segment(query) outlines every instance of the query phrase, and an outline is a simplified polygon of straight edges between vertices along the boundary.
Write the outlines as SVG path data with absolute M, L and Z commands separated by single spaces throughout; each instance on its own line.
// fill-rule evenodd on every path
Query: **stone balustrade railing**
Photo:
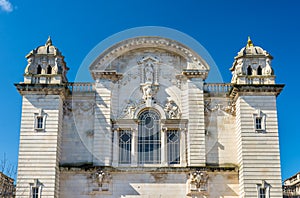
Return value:
M 233 86 L 229 83 L 205 83 L 204 86 L 204 90 L 205 92 L 214 93 L 224 93 L 229 92 L 229 91 L 232 87 Z
M 229 83 L 205 83 L 204 86 L 204 90 L 205 92 L 216 93 L 225 93 L 229 91 L 231 89 L 232 85 Z M 94 84 L 95 83 L 83 83 L 77 82 L 75 83 L 68 83 L 68 87 L 71 92 L 91 92 L 95 91 Z
M 40 76 L 36 77 L 32 77 L 31 79 L 31 83 L 36 84 L 42 83 L 43 84 L 51 84 L 52 77 L 51 76 L 47 77 L 43 76 Z
M 92 83 L 83 83 L 78 82 L 74 83 L 69 83 L 67 84 L 70 91 L 73 92 L 91 92 L 95 91 L 94 84 Z

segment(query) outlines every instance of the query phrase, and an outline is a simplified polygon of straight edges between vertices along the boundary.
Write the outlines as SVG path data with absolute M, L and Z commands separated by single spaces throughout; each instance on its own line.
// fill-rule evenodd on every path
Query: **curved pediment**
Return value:
M 117 79 L 132 67 L 141 63 L 149 61 L 156 63 L 154 64 L 169 65 L 173 65 L 175 70 L 185 75 L 189 75 L 193 77 L 198 77 L 204 79 L 206 78 L 210 69 L 208 65 L 199 55 L 189 48 L 178 42 L 170 39 L 159 37 L 138 37 L 134 38 L 128 39 L 114 45 L 106 50 L 101 54 L 98 57 L 91 65 L 89 69 L 94 79 L 103 78 L 109 73 L 112 73 L 108 76 L 113 76 Z

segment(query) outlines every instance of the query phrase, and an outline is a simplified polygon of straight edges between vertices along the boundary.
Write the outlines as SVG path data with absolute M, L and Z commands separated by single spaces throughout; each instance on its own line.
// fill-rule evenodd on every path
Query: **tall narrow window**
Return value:
M 39 198 L 39 187 L 32 187 L 32 196 L 30 197 L 35 198 Z
M 40 131 L 39 132 L 44 130 L 45 128 L 45 123 L 46 115 L 41 108 L 39 111 L 39 113 L 35 113 L 35 118 L 34 127 L 36 131 Z
M 254 114 L 253 113 L 254 119 L 254 128 L 256 132 L 264 132 L 262 133 L 266 132 L 266 114 L 265 114 L 259 109 L 258 108 Z
M 167 148 L 168 164 L 179 164 L 180 162 L 180 132 L 177 130 L 168 130 L 167 133 Z
M 247 75 L 252 75 L 252 67 L 249 65 L 247 69 Z
M 47 70 L 47 74 L 51 74 L 52 72 L 52 67 L 49 65 L 48 64 Z
M 262 75 L 262 69 L 260 65 L 257 69 L 257 75 Z
M 260 198 L 270 198 L 270 188 L 271 188 L 270 184 L 269 184 L 265 181 L 263 180 L 261 184 L 257 184 L 257 197 Z
M 259 198 L 266 198 L 266 188 L 264 188 L 260 187 L 259 190 Z
M 33 183 L 29 183 L 30 185 L 30 198 L 41 198 L 42 185 L 39 181 L 38 179 L 34 179 L 34 182 Z
M 160 122 L 160 116 L 156 112 L 149 110 L 141 113 L 139 117 L 138 139 L 138 163 L 141 164 L 156 164 L 161 163 L 161 143 Z
M 38 129 L 43 129 L 43 116 L 37 116 L 37 120 L 36 127 Z
M 121 130 L 119 133 L 119 164 L 130 164 L 131 162 L 131 140 L 132 134 L 130 130 Z
M 39 65 L 38 64 L 37 70 L 37 74 L 41 74 L 42 72 L 42 67 Z
M 256 117 L 255 120 L 256 130 L 261 130 L 262 128 L 262 118 L 260 117 Z

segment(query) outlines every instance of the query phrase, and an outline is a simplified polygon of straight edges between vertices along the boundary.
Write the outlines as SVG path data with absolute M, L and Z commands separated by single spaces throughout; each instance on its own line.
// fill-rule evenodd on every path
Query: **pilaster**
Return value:
M 93 150 L 94 157 L 93 161 L 94 165 L 99 166 L 110 166 L 112 161 L 112 143 L 111 108 L 111 97 L 112 81 L 109 79 L 97 79 L 95 88 L 96 90 L 96 97 L 94 131 L 94 152 Z
M 187 135 L 189 144 L 188 151 L 188 162 L 189 166 L 205 166 L 206 162 L 205 153 L 205 129 L 204 122 L 205 124 L 204 117 L 204 107 L 203 84 L 203 80 L 200 78 L 191 78 L 187 80 L 187 96 L 188 100 L 187 104 L 188 108 L 188 120 L 189 118 L 188 127 L 188 133 Z

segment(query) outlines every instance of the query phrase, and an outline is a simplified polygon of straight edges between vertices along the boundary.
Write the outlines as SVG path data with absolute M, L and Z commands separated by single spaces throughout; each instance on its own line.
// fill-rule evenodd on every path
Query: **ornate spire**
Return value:
M 48 38 L 45 44 L 47 46 L 48 46 L 52 45 L 52 41 L 50 36 L 48 36 Z
M 250 37 L 251 36 L 248 36 L 247 47 L 253 46 L 253 43 Z

